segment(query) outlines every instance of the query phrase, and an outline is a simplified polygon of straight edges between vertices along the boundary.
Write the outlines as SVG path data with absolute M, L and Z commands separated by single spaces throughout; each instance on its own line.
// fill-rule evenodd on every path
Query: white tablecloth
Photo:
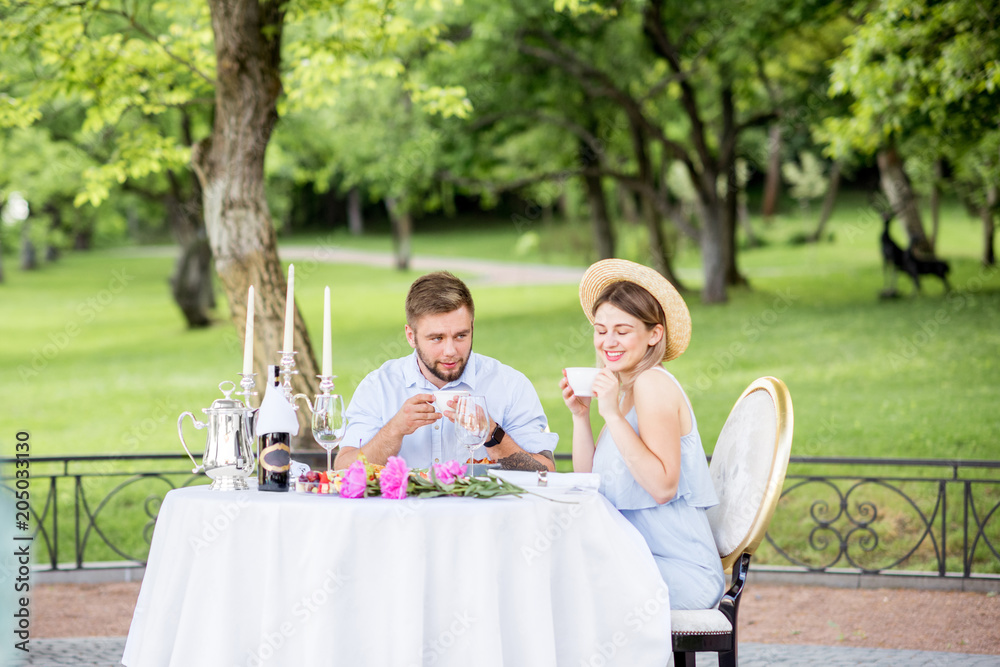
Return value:
M 213 491 L 198 487 L 170 491 L 160 510 L 146 570 L 122 660 L 128 666 L 300 666 L 307 665 L 380 666 L 573 667 L 615 665 L 662 667 L 672 661 L 667 590 L 639 533 L 596 493 L 576 494 L 569 505 L 537 497 L 482 499 L 449 498 L 390 500 L 257 492 Z

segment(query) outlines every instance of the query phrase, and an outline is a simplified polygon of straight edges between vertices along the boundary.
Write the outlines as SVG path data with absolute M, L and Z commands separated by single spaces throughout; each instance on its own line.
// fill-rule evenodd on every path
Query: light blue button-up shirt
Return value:
M 521 448 L 531 453 L 555 449 L 559 435 L 547 431 L 547 420 L 535 389 L 524 374 L 492 358 L 472 352 L 461 377 L 445 385 L 441 390 L 465 390 L 472 394 L 485 396 L 490 415 Z M 355 391 L 346 413 L 348 424 L 342 445 L 360 447 L 369 442 L 384 425 L 396 414 L 407 399 L 417 394 L 439 391 L 421 372 L 415 352 L 409 356 L 389 361 L 365 377 Z M 414 433 L 404 436 L 399 454 L 410 467 L 427 467 L 432 463 L 456 459 L 465 462 L 469 452 L 456 442 L 453 423 L 443 417 L 434 423 L 418 428 Z M 476 453 L 477 460 L 485 457 L 485 448 L 481 447 Z

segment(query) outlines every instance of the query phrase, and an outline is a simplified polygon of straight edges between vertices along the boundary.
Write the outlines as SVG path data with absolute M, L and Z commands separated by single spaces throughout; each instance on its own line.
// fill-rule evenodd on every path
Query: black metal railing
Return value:
M 1000 575 L 1000 461 L 858 458 L 820 458 L 792 457 L 779 505 L 765 540 L 778 557 L 776 564 L 799 566 L 818 573 L 844 567 L 866 573 L 922 570 L 941 576 Z
M 819 572 L 850 570 L 869 573 L 931 574 L 942 577 L 1000 576 L 1000 461 L 979 461 L 792 457 L 778 508 L 765 541 L 754 560 L 774 566 Z M 87 569 L 106 565 L 109 560 L 138 566 L 145 562 L 161 501 L 170 489 L 208 482 L 206 476 L 191 474 L 190 460 L 183 454 L 37 457 L 31 459 L 31 524 L 36 562 L 41 569 Z M 0 490 L 13 495 L 14 479 L 0 479 Z M 12 459 L 0 459 L 0 468 L 9 474 Z M 556 455 L 561 462 L 570 455 Z
M 91 569 L 97 562 L 122 561 L 122 565 L 141 565 L 145 563 L 160 503 L 167 492 L 175 488 L 208 482 L 206 475 L 192 474 L 190 459 L 184 454 L 148 454 L 144 455 L 104 455 L 32 457 L 30 461 L 30 531 L 35 541 L 32 551 L 37 568 L 43 570 L 70 569 Z M 15 459 L 0 459 L 0 470 L 4 470 L 4 477 L 0 482 L 0 491 L 14 494 L 14 480 L 10 479 L 11 466 Z

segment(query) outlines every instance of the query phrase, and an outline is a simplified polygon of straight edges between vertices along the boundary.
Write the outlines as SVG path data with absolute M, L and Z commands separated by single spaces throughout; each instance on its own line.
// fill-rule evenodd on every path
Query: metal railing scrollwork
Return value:
M 1000 462 L 905 459 L 792 458 L 780 501 L 765 541 L 774 553 L 763 553 L 769 564 L 795 566 L 819 573 L 846 567 L 863 573 L 918 572 L 947 576 L 1000 575 L 1000 513 Z

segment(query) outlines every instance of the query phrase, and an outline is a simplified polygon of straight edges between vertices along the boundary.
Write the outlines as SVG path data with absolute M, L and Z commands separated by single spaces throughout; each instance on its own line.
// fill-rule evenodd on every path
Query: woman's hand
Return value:
M 602 368 L 595 378 L 593 385 L 593 393 L 597 400 L 599 414 L 607 421 L 614 418 L 622 416 L 619 403 L 620 385 L 613 373 L 606 368 Z
M 581 417 L 589 415 L 591 401 L 590 397 L 577 397 L 569 385 L 565 369 L 563 369 L 563 377 L 560 382 L 560 387 L 562 391 L 562 396 L 566 405 L 575 417 Z

